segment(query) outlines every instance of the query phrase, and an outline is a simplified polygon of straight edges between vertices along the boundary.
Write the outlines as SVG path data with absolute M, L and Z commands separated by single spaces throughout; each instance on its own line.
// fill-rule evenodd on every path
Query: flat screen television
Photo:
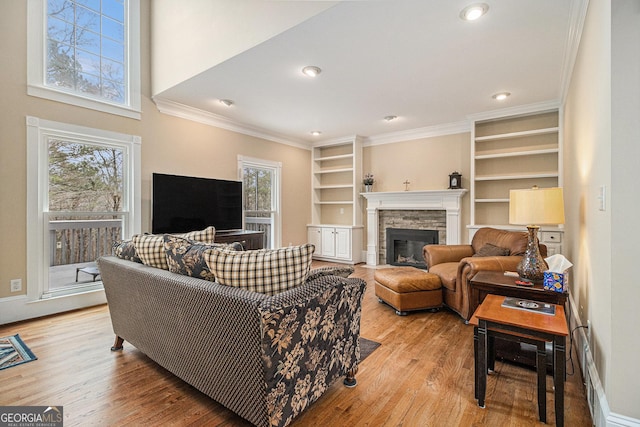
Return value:
M 212 225 L 218 230 L 233 230 L 242 228 L 242 182 L 236 181 L 153 173 L 152 186 L 152 232 L 155 234 L 185 232 L 202 229 Z

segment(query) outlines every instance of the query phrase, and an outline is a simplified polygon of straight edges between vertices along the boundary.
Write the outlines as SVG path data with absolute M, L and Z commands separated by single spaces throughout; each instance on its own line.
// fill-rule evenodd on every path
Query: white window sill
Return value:
M 100 101 L 60 91 L 44 86 L 28 85 L 27 90 L 28 95 L 77 106 L 103 112 L 126 117 L 139 120 L 141 119 L 141 113 L 140 108 L 133 108 Z

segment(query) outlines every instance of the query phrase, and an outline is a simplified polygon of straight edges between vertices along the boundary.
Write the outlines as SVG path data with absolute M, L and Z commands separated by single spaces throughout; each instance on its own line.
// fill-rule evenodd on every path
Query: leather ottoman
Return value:
M 414 267 L 393 267 L 378 269 L 374 271 L 375 287 L 375 293 L 380 302 L 385 302 L 396 310 L 396 315 L 406 315 L 408 311 L 412 311 L 428 309 L 437 309 L 441 307 L 443 299 L 441 282 L 439 276 Z

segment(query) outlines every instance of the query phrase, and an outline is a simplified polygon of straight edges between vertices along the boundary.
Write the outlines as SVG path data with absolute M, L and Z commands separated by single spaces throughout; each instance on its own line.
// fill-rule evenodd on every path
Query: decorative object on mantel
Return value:
M 365 186 L 365 191 L 367 192 L 371 192 L 374 182 L 375 182 L 373 174 L 369 173 L 366 173 L 364 179 L 363 178 L 363 183 Z
M 563 189 L 558 187 L 550 188 L 539 188 L 535 186 L 531 189 L 510 190 L 509 219 L 509 224 L 526 225 L 528 230 L 528 241 L 525 253 L 517 267 L 517 271 L 521 279 L 536 283 L 542 282 L 547 266 L 539 251 L 538 234 L 539 225 L 556 225 L 564 223 L 564 212 Z
M 455 171 L 449 175 L 449 189 L 461 189 L 461 175 L 459 172 Z
M 410 181 L 408 179 L 403 182 L 404 186 L 405 184 L 405 190 L 403 191 L 409 191 L 409 187 Z

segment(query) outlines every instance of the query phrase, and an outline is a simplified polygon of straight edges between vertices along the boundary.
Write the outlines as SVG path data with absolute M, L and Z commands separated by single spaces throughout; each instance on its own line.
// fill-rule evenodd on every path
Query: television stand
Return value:
M 245 250 L 264 249 L 264 231 L 258 231 L 238 229 L 239 230 L 216 230 L 214 242 L 217 243 L 232 243 L 237 242 L 241 243 Z

